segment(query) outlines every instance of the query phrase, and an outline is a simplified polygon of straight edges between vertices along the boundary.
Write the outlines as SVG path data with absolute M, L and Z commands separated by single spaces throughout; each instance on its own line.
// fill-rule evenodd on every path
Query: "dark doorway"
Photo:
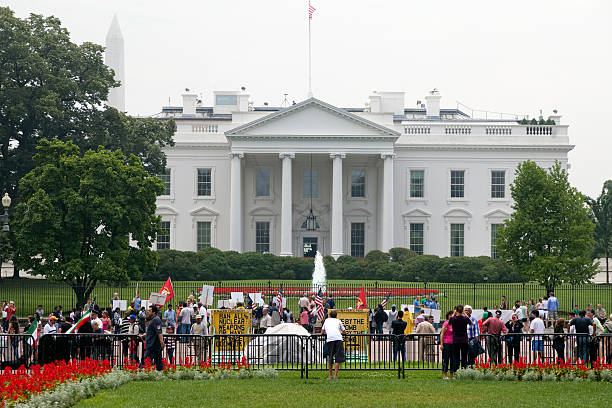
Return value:
M 314 258 L 316 254 L 318 245 L 318 238 L 316 237 L 304 237 L 303 240 L 303 249 L 304 257 L 310 257 Z

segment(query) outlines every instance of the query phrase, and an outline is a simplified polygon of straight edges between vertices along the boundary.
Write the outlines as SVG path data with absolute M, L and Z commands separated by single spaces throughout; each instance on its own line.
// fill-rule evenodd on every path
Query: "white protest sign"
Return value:
M 141 300 L 141 309 L 144 308 L 145 308 L 146 311 L 151 305 L 151 302 L 148 300 L 145 299 Z
M 423 313 L 424 313 L 425 316 L 430 316 L 430 315 L 434 317 L 434 323 L 438 323 L 440 322 L 441 310 L 437 309 L 435 309 L 425 308 Z
M 264 301 L 261 293 L 249 293 L 249 297 L 250 297 L 254 304 L 258 304 L 260 306 L 266 305 Z
M 501 310 L 502 314 L 500 319 L 504 322 L 511 320 L 511 315 L 512 317 L 513 311 L 511 310 Z M 471 317 L 475 318 L 477 320 L 481 320 L 483 316 L 484 310 L 482 309 L 473 309 L 472 312 Z M 488 312 L 491 316 L 495 316 L 495 311 L 493 311 L 489 310 Z
M 127 309 L 127 300 L 113 300 L 113 304 L 112 306 L 113 310 L 117 310 L 115 309 L 119 307 L 120 311 L 126 311 Z
M 240 303 L 244 303 L 244 296 L 243 292 L 231 292 L 231 300 L 236 304 L 240 302 Z
M 165 293 L 159 294 L 161 293 L 151 292 L 150 296 L 149 301 L 152 304 L 161 306 L 165 305 L 166 301 L 167 294 Z
M 410 312 L 414 314 L 414 305 L 408 305 L 408 308 Z
M 284 308 L 286 307 L 286 303 L 287 299 L 286 298 L 282 298 L 282 307 Z M 277 306 L 278 308 L 278 299 L 276 296 L 273 300 L 273 305 Z
M 200 298 L 199 296 L 199 301 L 204 305 L 210 306 L 213 305 L 214 286 L 207 285 L 203 285 L 203 286 Z
M 218 300 L 218 307 L 219 309 L 224 308 L 231 308 L 231 301 L 229 300 Z

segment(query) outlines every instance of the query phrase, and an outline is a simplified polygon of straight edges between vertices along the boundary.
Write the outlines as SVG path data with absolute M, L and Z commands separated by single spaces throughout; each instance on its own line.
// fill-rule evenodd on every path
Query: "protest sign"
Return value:
M 119 307 L 120 311 L 126 311 L 127 309 L 127 300 L 113 300 L 113 302 L 112 306 L 113 310 L 117 310 L 115 309 Z
M 366 337 L 364 336 L 355 336 L 355 334 L 363 334 L 367 333 L 368 327 L 368 309 L 355 309 L 353 310 L 337 310 L 337 318 L 342 321 L 342 322 L 345 327 L 346 333 L 343 337 L 344 341 L 344 347 L 349 358 L 360 359 L 367 360 L 368 351 Z
M 166 301 L 167 295 L 166 293 L 161 293 L 151 292 L 149 300 L 150 304 L 161 306 L 165 305 Z
M 252 314 L 250 310 L 211 310 L 212 335 L 233 334 L 247 334 L 251 333 L 252 321 Z M 236 337 L 219 337 L 215 338 L 213 352 L 223 353 L 224 356 L 230 353 L 241 352 L 245 347 L 248 341 L 248 336 L 238 336 Z
M 265 304 L 261 293 L 249 293 L 249 297 L 250 297 L 254 304 L 256 304 L 260 306 L 264 306 Z
M 244 304 L 244 297 L 243 292 L 231 292 L 231 299 L 234 303 L 235 304 L 239 303 L 239 302 Z
M 200 297 L 199 296 L 199 301 L 204 305 L 209 306 L 213 305 L 214 286 L 207 285 L 203 285 Z
M 430 315 L 434 317 L 434 323 L 440 323 L 441 310 L 437 309 L 424 308 L 424 310 L 423 312 L 425 316 L 430 316 Z

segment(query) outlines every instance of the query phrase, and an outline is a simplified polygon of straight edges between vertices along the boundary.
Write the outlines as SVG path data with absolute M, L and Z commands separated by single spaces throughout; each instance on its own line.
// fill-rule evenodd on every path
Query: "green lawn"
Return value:
M 544 295 L 544 290 L 539 285 L 510 283 L 504 284 L 464 284 L 444 283 L 361 281 L 332 280 L 328 282 L 328 287 L 333 292 L 336 287 L 359 288 L 363 285 L 403 288 L 436 290 L 443 311 L 449 310 L 456 304 L 469 304 L 477 308 L 484 306 L 491 308 L 499 304 L 502 295 L 506 295 L 511 304 L 514 300 L 536 298 Z M 63 284 L 52 284 L 43 280 L 22 280 L 6 279 L 0 281 L 0 300 L 15 300 L 20 318 L 32 313 L 39 303 L 43 305 L 45 312 L 50 313 L 55 305 L 61 304 L 68 311 L 77 301 L 71 288 Z M 601 303 L 608 311 L 612 313 L 612 285 L 586 285 L 572 289 L 569 284 L 556 289 L 556 295 L 560 299 L 561 311 L 569 310 L 574 303 L 584 308 L 589 303 Z M 91 295 L 97 297 L 97 303 L 105 307 L 114 292 L 118 292 L 121 299 L 131 300 L 135 293 L 137 282 L 132 282 L 126 286 L 99 284 Z M 225 281 L 221 284 L 225 287 L 234 286 L 238 287 L 253 286 L 266 290 L 270 289 L 275 293 L 282 282 L 287 286 L 310 287 L 310 281 L 252 280 L 254 281 Z M 201 286 L 203 282 L 191 281 L 173 282 L 176 298 L 172 301 L 183 300 Z M 159 291 L 164 282 L 138 282 L 139 293 L 146 299 L 150 293 Z M 337 306 L 341 308 L 355 307 L 356 297 L 348 296 L 337 298 Z M 399 305 L 414 301 L 413 295 L 389 298 L 389 306 L 394 303 Z M 292 311 L 296 312 L 298 296 L 288 296 L 288 306 Z M 368 297 L 368 305 L 373 306 L 381 302 L 385 296 Z M 219 286 L 218 282 L 209 282 L 209 284 Z
M 594 407 L 608 407 L 612 396 L 612 384 L 584 382 L 578 383 L 546 383 L 446 381 L 440 380 L 440 373 L 407 373 L 406 379 L 397 380 L 392 373 L 341 372 L 339 381 L 326 380 L 324 373 L 312 374 L 318 378 L 302 380 L 298 373 L 281 373 L 279 380 L 249 380 L 179 381 L 131 382 L 115 390 L 104 391 L 89 399 L 80 402 L 77 407 L 115 408 L 121 406 L 136 407 L 179 407 L 183 406 L 242 407 L 299 407 L 310 406 L 333 407 L 395 407 L 400 406 L 423 407 L 513 407 L 523 403 L 533 407 L 574 407 L 578 405 Z

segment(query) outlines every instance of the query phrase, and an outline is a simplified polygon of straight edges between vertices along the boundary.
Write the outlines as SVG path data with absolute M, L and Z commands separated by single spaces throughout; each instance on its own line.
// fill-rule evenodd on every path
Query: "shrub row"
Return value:
M 329 256 L 324 257 L 328 279 L 340 280 L 344 279 L 357 280 L 380 280 L 464 283 L 481 282 L 522 282 L 521 277 L 505 262 L 487 257 L 461 257 L 443 258 L 433 255 L 417 255 L 406 248 L 393 248 L 387 253 L 376 250 L 369 252 L 363 260 L 345 255 L 335 260 Z M 241 254 L 233 251 L 223 251 L 213 248 L 207 248 L 197 252 L 169 250 L 160 250 L 158 268 L 143 276 L 143 280 L 164 280 L 169 276 L 174 280 L 197 280 L 212 281 L 258 279 L 311 280 L 314 265 L 313 258 L 282 257 L 274 255 L 249 252 Z

